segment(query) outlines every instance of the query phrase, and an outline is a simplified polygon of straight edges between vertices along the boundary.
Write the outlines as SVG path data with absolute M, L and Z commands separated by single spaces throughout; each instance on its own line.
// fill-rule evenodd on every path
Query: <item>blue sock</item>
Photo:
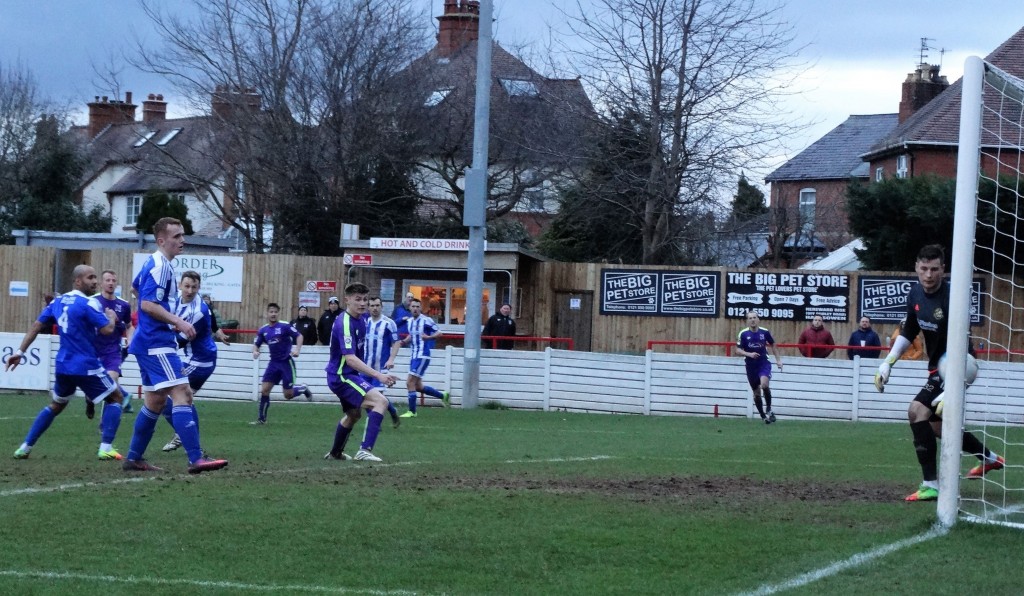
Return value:
M 269 395 L 261 395 L 260 398 L 258 419 L 262 421 L 266 421 L 270 403 L 270 399 Z
M 34 446 L 39 437 L 47 430 L 57 415 L 47 406 L 42 409 L 35 419 L 24 441 L 29 447 Z
M 371 410 L 368 414 L 368 423 L 360 449 L 372 450 L 381 428 L 383 418 L 383 414 Z
M 443 393 L 434 388 L 430 386 L 423 386 L 422 392 L 429 396 L 437 398 L 443 398 Z
M 190 465 L 202 457 L 202 451 L 200 444 L 198 430 L 193 414 L 192 405 L 182 405 L 180 406 L 174 406 L 172 414 L 175 431 L 178 435 L 187 454 Z
M 389 401 L 388 402 L 388 411 L 392 419 L 392 420 L 396 420 L 398 417 L 398 415 L 396 407 Z
M 337 426 L 333 444 L 330 453 L 336 457 L 341 457 L 346 443 L 348 439 L 351 429 L 346 428 L 339 422 L 338 426 Z
M 136 418 L 135 422 L 133 435 L 130 442 L 127 459 L 132 460 L 141 460 L 152 438 L 157 423 L 161 415 L 150 410 L 144 405 L 140 410 Z
M 195 422 L 197 435 L 199 432 L 199 419 L 197 410 L 194 404 L 194 402 L 191 406 L 192 411 L 194 420 Z
M 409 391 L 408 394 L 409 412 L 416 413 L 416 409 L 417 391 Z
M 161 414 L 163 417 L 172 428 L 174 427 L 172 416 L 173 407 L 173 402 L 171 398 L 167 396 L 164 406 L 161 411 Z
M 121 404 L 113 403 L 107 403 L 103 410 L 101 421 L 101 443 L 112 443 L 118 430 L 122 414 L 122 408 Z

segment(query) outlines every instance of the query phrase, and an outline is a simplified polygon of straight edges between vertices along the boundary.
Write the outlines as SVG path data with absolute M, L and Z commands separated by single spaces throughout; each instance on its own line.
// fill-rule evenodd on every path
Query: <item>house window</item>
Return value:
M 814 229 L 816 204 L 816 190 L 812 188 L 808 188 L 800 190 L 799 203 L 799 218 L 801 227 L 801 231 L 810 234 Z
M 164 146 L 172 140 L 177 134 L 181 132 L 182 128 L 175 128 L 168 132 L 156 142 L 158 146 Z
M 432 92 L 424 102 L 424 107 L 431 107 L 436 106 L 442 102 L 451 92 L 453 88 L 447 88 L 443 89 L 439 89 Z
M 402 295 L 410 292 L 421 301 L 422 313 L 432 318 L 440 325 L 465 325 L 467 289 L 464 282 L 407 280 Z M 484 283 L 480 326 L 484 325 L 489 317 L 495 313 L 493 298 L 496 294 L 496 285 Z
M 516 97 L 535 97 L 539 95 L 539 91 L 537 87 L 532 81 L 515 79 L 498 79 L 509 96 Z
M 544 192 L 539 189 L 535 189 L 526 192 L 527 206 L 528 210 L 532 212 L 545 212 Z
M 141 212 L 142 200 L 142 196 L 130 196 L 126 198 L 126 205 L 125 226 L 135 226 L 137 223 L 140 212 Z
M 875 170 L 875 181 L 878 182 L 882 182 L 884 178 L 884 168 L 882 167 L 877 167 Z
M 133 146 L 137 148 L 143 145 L 153 137 L 156 133 L 156 131 L 147 131 L 135 142 Z
M 909 159 L 907 154 L 897 156 L 896 175 L 897 178 L 907 178 L 909 171 Z

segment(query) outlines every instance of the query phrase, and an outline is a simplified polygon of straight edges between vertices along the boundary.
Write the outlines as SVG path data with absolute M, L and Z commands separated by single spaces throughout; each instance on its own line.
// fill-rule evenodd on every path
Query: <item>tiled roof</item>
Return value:
M 141 193 L 151 189 L 174 191 L 192 191 L 195 185 L 216 178 L 224 152 L 217 148 L 211 128 L 212 117 L 201 116 L 146 123 L 142 122 L 130 122 L 108 126 L 86 145 L 87 165 L 83 177 L 83 186 L 109 166 L 120 164 L 130 166 L 130 170 L 104 192 L 110 194 Z M 176 129 L 181 129 L 163 145 L 157 144 Z M 139 140 L 150 134 L 149 140 L 136 146 Z
M 897 124 L 897 114 L 876 114 L 874 115 L 854 115 L 812 144 L 766 177 L 766 182 L 776 182 L 790 180 L 807 180 L 846 179 L 855 175 L 866 175 L 860 155 L 888 134 Z
M 916 144 L 933 145 L 957 145 L 959 138 L 959 125 L 962 90 L 962 79 L 957 81 L 872 146 L 863 157 L 867 158 L 884 153 L 893 148 Z M 985 61 L 1018 78 L 1024 78 L 1024 27 L 986 57 Z M 986 105 L 997 105 L 998 99 L 992 89 L 986 86 L 983 97 Z M 986 112 L 984 129 L 989 130 L 996 128 L 996 118 L 992 113 Z M 989 133 L 983 133 L 982 144 L 993 144 L 997 140 Z

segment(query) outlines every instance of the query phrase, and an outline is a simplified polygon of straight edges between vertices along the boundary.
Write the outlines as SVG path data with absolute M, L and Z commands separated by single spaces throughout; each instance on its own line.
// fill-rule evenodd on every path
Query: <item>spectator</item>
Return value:
M 332 330 L 335 321 L 341 312 L 339 300 L 335 295 L 329 298 L 328 309 L 323 312 L 317 324 L 317 335 L 321 345 L 330 345 Z
M 511 311 L 510 305 L 506 303 L 500 307 L 499 312 L 491 316 L 488 320 L 482 332 L 482 336 L 514 337 L 516 334 L 516 326 L 515 322 L 510 315 Z M 495 343 L 498 349 L 509 350 L 513 349 L 514 340 L 499 340 Z M 489 342 L 485 347 L 490 346 Z
M 206 304 L 210 315 L 210 324 L 214 339 L 227 345 L 231 345 L 229 339 L 226 333 L 220 327 L 218 321 L 220 316 L 213 303 L 212 296 L 208 293 L 201 294 L 201 301 Z M 232 328 L 237 330 L 237 325 Z
M 399 335 L 403 336 L 408 334 L 408 322 L 411 317 L 409 306 L 411 302 L 415 297 L 412 292 L 408 292 L 405 296 L 404 301 L 395 307 L 391 315 L 391 319 L 396 323 Z
M 831 334 L 824 326 L 822 315 L 815 315 L 810 326 L 802 332 L 798 339 L 799 349 L 801 354 L 806 357 L 819 358 L 826 358 L 833 352 L 834 348 L 826 346 L 834 346 L 835 342 Z
M 307 307 L 303 306 L 298 309 L 298 316 L 289 323 L 298 330 L 303 338 L 303 345 L 307 345 L 312 346 L 317 344 L 318 338 L 317 322 L 309 316 Z
M 865 349 L 847 348 L 847 356 L 852 361 L 857 354 L 863 358 L 875 358 L 879 357 L 880 350 L 866 349 L 871 347 L 881 347 L 880 339 L 878 335 L 871 327 L 870 317 L 862 316 L 859 323 L 859 328 L 852 333 L 848 341 L 848 345 L 853 346 L 861 346 Z

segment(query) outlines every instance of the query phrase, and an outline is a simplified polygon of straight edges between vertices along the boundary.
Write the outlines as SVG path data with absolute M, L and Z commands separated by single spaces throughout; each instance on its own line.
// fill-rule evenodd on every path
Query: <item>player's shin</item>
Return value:
M 115 403 L 107 403 L 103 410 L 101 421 L 101 442 L 104 444 L 109 444 L 113 442 L 120 423 L 122 412 L 122 408 L 121 404 Z
M 172 417 L 175 430 L 181 440 L 182 446 L 187 453 L 190 464 L 194 463 L 203 456 L 199 438 L 198 429 L 194 419 L 191 405 L 182 405 L 173 407 Z
M 360 446 L 362 450 L 372 451 L 380 431 L 383 418 L 383 414 L 372 410 L 367 414 L 368 422 L 366 430 L 364 434 L 364 438 Z
M 127 455 L 127 459 L 135 461 L 142 459 L 145 452 L 152 438 L 157 423 L 161 415 L 150 410 L 147 406 L 143 406 L 135 420 L 134 430 Z
M 923 479 L 926 481 L 934 481 L 938 478 L 937 471 L 937 439 L 930 422 L 926 421 L 921 421 L 909 424 L 913 435 L 913 441 L 917 457 L 922 469 Z

